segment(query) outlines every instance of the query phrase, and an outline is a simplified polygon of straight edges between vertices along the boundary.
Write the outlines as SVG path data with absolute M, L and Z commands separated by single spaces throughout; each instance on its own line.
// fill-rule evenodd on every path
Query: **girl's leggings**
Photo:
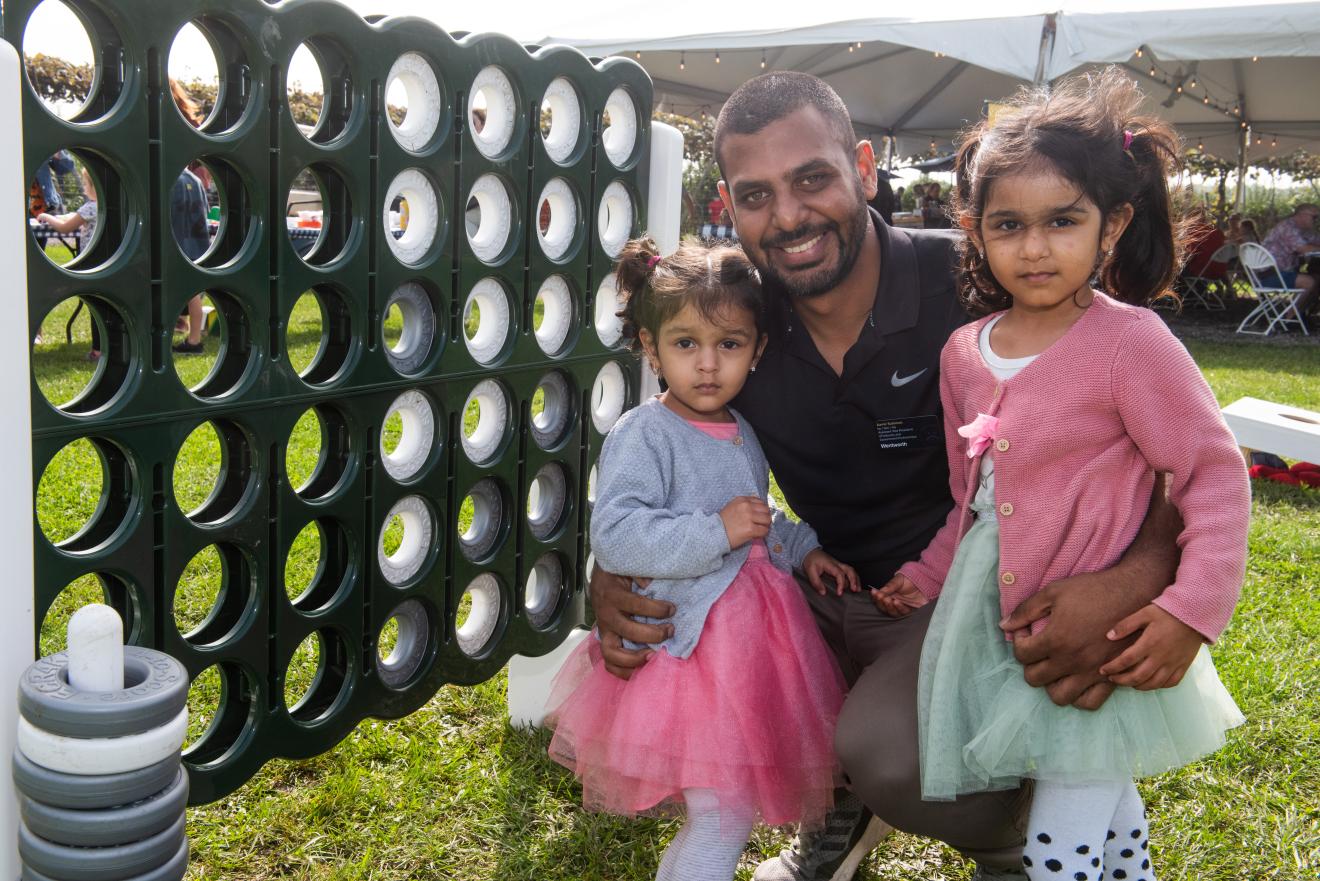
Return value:
M 686 804 L 686 821 L 665 852 L 655 881 L 732 881 L 739 858 L 752 830 L 756 814 L 750 810 L 735 815 L 720 809 L 718 796 L 713 791 L 704 789 L 688 789 L 683 791 Z
M 1148 826 L 1142 801 L 1132 780 L 1084 784 L 1070 784 L 1041 780 L 1036 784 L 1028 822 L 1027 839 L 1023 854 L 1023 863 L 1030 879 L 1057 881 L 1157 881 L 1150 859 Z

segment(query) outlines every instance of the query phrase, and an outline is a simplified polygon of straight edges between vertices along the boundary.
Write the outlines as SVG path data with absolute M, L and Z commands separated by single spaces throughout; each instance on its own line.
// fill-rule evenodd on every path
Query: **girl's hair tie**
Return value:
M 1126 151 L 1130 149 L 1134 136 L 1132 132 L 1124 129 L 1123 136 L 1123 149 Z
M 654 269 L 655 267 L 660 261 L 662 259 L 660 255 L 653 255 L 647 259 L 647 265 L 648 269 Z

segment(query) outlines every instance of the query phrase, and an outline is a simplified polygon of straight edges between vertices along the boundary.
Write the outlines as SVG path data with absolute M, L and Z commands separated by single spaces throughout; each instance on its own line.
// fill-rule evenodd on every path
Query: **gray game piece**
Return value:
M 186 705 L 189 682 L 188 672 L 177 660 L 161 652 L 137 646 L 124 646 L 124 689 L 112 692 L 79 692 L 68 683 L 68 654 L 60 653 L 38 660 L 25 670 L 19 685 L 19 707 L 22 717 L 36 727 L 50 733 L 71 737 L 104 738 L 138 734 L 161 726 L 173 720 Z
M 121 881 L 182 881 L 186 873 L 189 861 L 189 845 L 186 838 L 169 861 L 157 868 Z M 24 865 L 21 881 L 65 881 L 65 879 L 51 876 Z
M 185 816 L 181 813 L 175 822 L 165 830 L 143 840 L 118 846 L 82 848 L 56 844 L 37 836 L 21 822 L 19 826 L 19 853 L 24 864 L 39 873 L 65 881 L 123 881 L 136 878 L 163 866 L 176 856 L 181 844 L 185 844 Z
M 169 827 L 185 811 L 188 794 L 188 776 L 181 767 L 168 787 L 141 800 L 116 807 L 97 809 L 72 809 L 51 806 L 23 795 L 20 800 L 21 815 L 29 830 L 38 836 L 54 843 L 80 847 L 97 847 L 117 845 L 150 837 Z
M 177 754 L 146 768 L 121 773 L 100 775 L 79 775 L 54 771 L 35 764 L 19 751 L 15 750 L 12 763 L 12 775 L 16 787 L 22 794 L 52 807 L 86 810 L 124 805 L 143 799 L 169 786 L 180 766 L 180 758 Z

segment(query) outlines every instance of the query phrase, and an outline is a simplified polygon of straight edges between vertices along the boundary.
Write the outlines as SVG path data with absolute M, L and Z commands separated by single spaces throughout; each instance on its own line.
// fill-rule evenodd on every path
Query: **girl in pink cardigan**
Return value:
M 1037 780 L 1023 861 L 1030 879 L 1155 879 L 1148 851 L 1148 828 L 1133 778 L 1174 769 L 1217 749 L 1243 717 L 1217 677 L 1205 645 L 1217 638 L 1232 614 L 1244 572 L 1250 494 L 1243 460 L 1195 363 L 1155 314 L 1141 307 L 1165 291 L 1175 275 L 1179 241 L 1167 187 L 1180 150 L 1176 134 L 1159 120 L 1134 116 L 1141 97 L 1127 77 L 1114 71 L 1072 80 L 1050 93 L 1025 91 L 994 123 L 974 130 L 960 151 L 958 207 L 968 236 L 962 257 L 963 294 L 970 311 L 986 316 L 954 333 L 941 355 L 941 385 L 952 490 L 958 505 L 926 551 L 874 594 L 879 606 L 898 617 L 941 596 L 923 647 L 919 679 L 923 796 L 949 800 L 961 793 L 1015 787 L 1023 776 Z M 1056 579 L 1110 568 L 1129 546 L 1146 514 L 1157 471 L 1169 473 L 1169 492 L 1185 521 L 1177 579 L 1153 603 L 1120 622 L 1110 637 L 1137 639 L 1102 670 L 1119 687 L 1097 712 L 1052 704 L 1045 690 L 1028 686 L 1000 622 L 1025 599 Z

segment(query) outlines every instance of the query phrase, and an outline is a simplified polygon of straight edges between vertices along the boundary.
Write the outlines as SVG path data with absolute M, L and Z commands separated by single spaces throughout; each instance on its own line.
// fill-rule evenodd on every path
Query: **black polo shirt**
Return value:
M 785 498 L 795 512 L 814 527 L 826 551 L 857 568 L 865 586 L 881 586 L 901 564 L 920 555 L 951 509 L 939 390 L 939 354 L 950 333 L 968 320 L 956 295 L 954 275 L 956 233 L 946 230 L 913 230 L 889 227 L 871 210 L 881 249 L 881 271 L 873 313 L 844 359 L 843 375 L 836 375 L 792 311 L 790 299 L 778 290 L 767 290 L 771 338 L 758 367 L 732 405 L 752 423 Z

